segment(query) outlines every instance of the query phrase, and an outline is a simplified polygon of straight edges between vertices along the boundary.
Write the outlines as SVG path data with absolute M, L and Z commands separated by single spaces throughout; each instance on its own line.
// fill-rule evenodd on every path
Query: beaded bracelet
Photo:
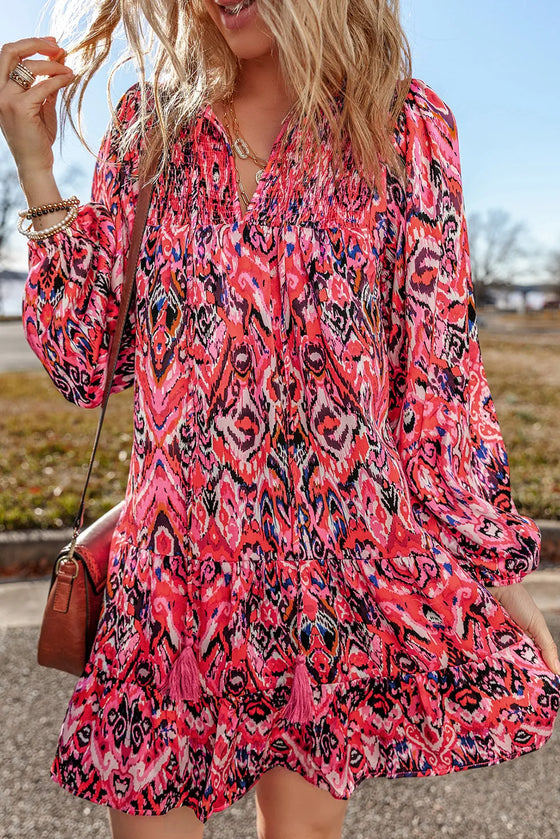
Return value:
M 68 208 L 66 216 L 61 221 L 50 227 L 42 230 L 34 230 L 32 224 L 24 230 L 23 225 L 25 218 L 20 218 L 18 222 L 18 231 L 27 237 L 30 241 L 39 241 L 62 230 L 71 224 L 77 217 L 79 212 L 79 208 L 78 204 L 73 204 Z
M 54 203 L 49 203 L 35 207 L 31 207 L 18 213 L 19 217 L 25 219 L 31 219 L 54 212 L 59 211 L 64 209 L 67 210 L 74 205 L 79 205 L 79 200 L 76 196 Z

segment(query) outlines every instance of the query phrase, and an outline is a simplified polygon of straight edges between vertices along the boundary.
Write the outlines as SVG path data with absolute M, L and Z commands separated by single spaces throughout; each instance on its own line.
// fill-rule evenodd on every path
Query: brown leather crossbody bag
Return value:
M 153 189 L 150 172 L 139 193 L 126 267 L 118 316 L 109 354 L 107 373 L 99 419 L 72 539 L 61 551 L 56 559 L 38 641 L 38 664 L 82 676 L 90 654 L 100 617 L 107 580 L 111 541 L 124 503 L 121 502 L 82 532 L 86 494 L 114 377 L 125 324 L 133 295 L 134 280 Z

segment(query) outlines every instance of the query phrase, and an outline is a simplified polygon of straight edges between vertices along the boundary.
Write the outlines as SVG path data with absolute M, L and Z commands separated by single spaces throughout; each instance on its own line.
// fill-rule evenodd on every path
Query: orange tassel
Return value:
M 305 655 L 301 654 L 297 657 L 290 697 L 285 709 L 284 716 L 289 722 L 296 723 L 307 723 L 313 719 L 314 715 L 314 702 L 312 689 L 308 670 Z

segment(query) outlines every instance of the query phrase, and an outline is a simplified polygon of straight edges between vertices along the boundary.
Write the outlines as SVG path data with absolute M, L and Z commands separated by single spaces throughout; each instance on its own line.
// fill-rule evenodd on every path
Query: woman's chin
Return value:
M 265 57 L 270 55 L 274 42 L 269 38 L 263 35 L 262 31 L 257 33 L 253 37 L 242 39 L 226 39 L 230 48 L 239 60 L 254 60 Z

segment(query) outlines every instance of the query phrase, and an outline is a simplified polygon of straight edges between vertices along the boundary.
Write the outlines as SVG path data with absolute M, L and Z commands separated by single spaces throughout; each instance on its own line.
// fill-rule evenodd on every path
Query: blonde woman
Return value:
M 511 498 L 507 458 L 481 361 L 473 303 L 456 129 L 452 113 L 428 85 L 410 76 L 408 48 L 394 0 L 95 0 L 93 17 L 70 45 L 74 76 L 57 41 L 33 37 L 3 46 L 0 57 L 0 122 L 16 161 L 29 207 L 30 268 L 23 307 L 26 337 L 63 395 L 87 408 L 100 402 L 139 183 L 150 159 L 159 164 L 115 388 L 135 387 L 135 431 L 125 506 L 113 540 L 107 590 L 93 650 L 68 706 L 51 772 L 56 782 L 74 794 L 108 807 L 113 837 L 201 838 L 205 821 L 255 787 L 259 839 L 340 838 L 348 798 L 365 778 L 436 775 L 506 761 L 540 748 L 551 735 L 560 691 L 557 646 L 521 579 L 539 563 L 539 532 L 534 522 L 518 513 Z M 139 24 L 158 48 L 152 79 L 126 91 L 100 147 L 89 204 L 61 197 L 51 172 L 57 93 L 63 89 L 66 107 L 102 65 L 120 21 L 142 71 L 145 52 Z M 62 1 L 63 24 L 81 20 L 80 8 Z

